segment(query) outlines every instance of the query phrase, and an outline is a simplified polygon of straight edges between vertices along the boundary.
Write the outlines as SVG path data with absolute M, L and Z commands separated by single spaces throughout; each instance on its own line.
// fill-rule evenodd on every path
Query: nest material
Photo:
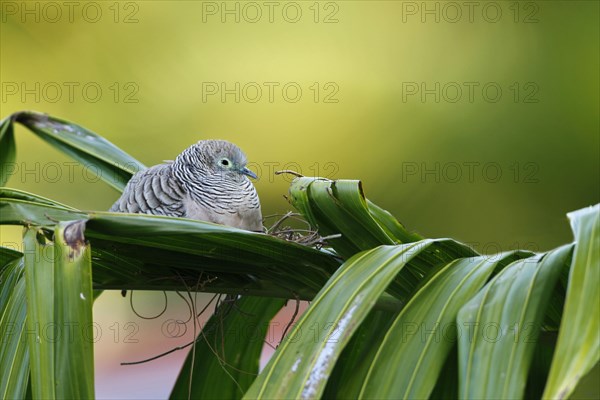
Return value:
M 266 230 L 266 234 L 276 237 L 280 239 L 319 249 L 327 245 L 327 240 L 340 237 L 341 234 L 322 236 L 315 230 L 313 230 L 309 223 L 303 219 L 299 213 L 288 212 L 285 214 L 276 214 L 265 217 L 266 219 L 279 217 L 272 226 Z M 304 228 L 294 228 L 289 225 L 290 222 L 298 222 L 306 226 Z

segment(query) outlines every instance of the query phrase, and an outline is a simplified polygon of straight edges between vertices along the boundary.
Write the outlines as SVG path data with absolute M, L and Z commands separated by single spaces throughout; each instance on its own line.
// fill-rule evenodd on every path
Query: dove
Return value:
M 252 231 L 263 231 L 261 207 L 257 192 L 249 178 L 257 179 L 256 174 L 246 167 L 247 159 L 241 149 L 234 144 L 223 140 L 202 140 L 190 146 L 177 156 L 174 161 L 162 163 L 136 173 L 127 184 L 121 196 L 109 210 L 114 212 L 135 213 L 181 217 L 211 222 Z

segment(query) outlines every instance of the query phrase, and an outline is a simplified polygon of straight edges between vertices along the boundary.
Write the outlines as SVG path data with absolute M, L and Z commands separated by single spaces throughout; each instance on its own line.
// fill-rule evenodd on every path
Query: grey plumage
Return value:
M 110 211 L 183 217 L 200 220 L 256 231 L 262 231 L 262 217 L 259 199 L 255 189 L 248 176 L 256 178 L 255 174 L 246 168 L 247 161 L 244 153 L 235 145 L 229 142 L 220 140 L 204 140 L 191 146 L 178 155 L 174 161 L 157 165 L 136 173 L 128 183 L 120 198 L 115 202 Z

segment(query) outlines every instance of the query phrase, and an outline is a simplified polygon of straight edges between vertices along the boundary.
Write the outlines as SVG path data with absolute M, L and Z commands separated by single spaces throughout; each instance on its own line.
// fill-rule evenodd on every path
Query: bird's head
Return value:
M 257 175 L 246 167 L 247 163 L 246 157 L 242 150 L 234 144 L 223 140 L 203 140 L 191 146 L 178 156 L 175 163 L 179 164 L 190 171 L 195 175 L 227 178 L 239 180 L 246 176 L 256 179 Z

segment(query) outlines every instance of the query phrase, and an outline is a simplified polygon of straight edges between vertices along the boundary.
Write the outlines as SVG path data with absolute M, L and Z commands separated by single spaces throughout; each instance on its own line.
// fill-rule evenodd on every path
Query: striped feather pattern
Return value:
M 121 197 L 115 202 L 109 211 L 184 217 L 201 220 L 262 232 L 262 217 L 259 198 L 253 185 L 246 175 L 241 172 L 246 164 L 246 157 L 238 147 L 227 141 L 200 141 L 185 150 L 171 163 L 160 164 L 136 173 L 127 185 Z M 227 160 L 227 166 L 222 165 L 223 159 Z

